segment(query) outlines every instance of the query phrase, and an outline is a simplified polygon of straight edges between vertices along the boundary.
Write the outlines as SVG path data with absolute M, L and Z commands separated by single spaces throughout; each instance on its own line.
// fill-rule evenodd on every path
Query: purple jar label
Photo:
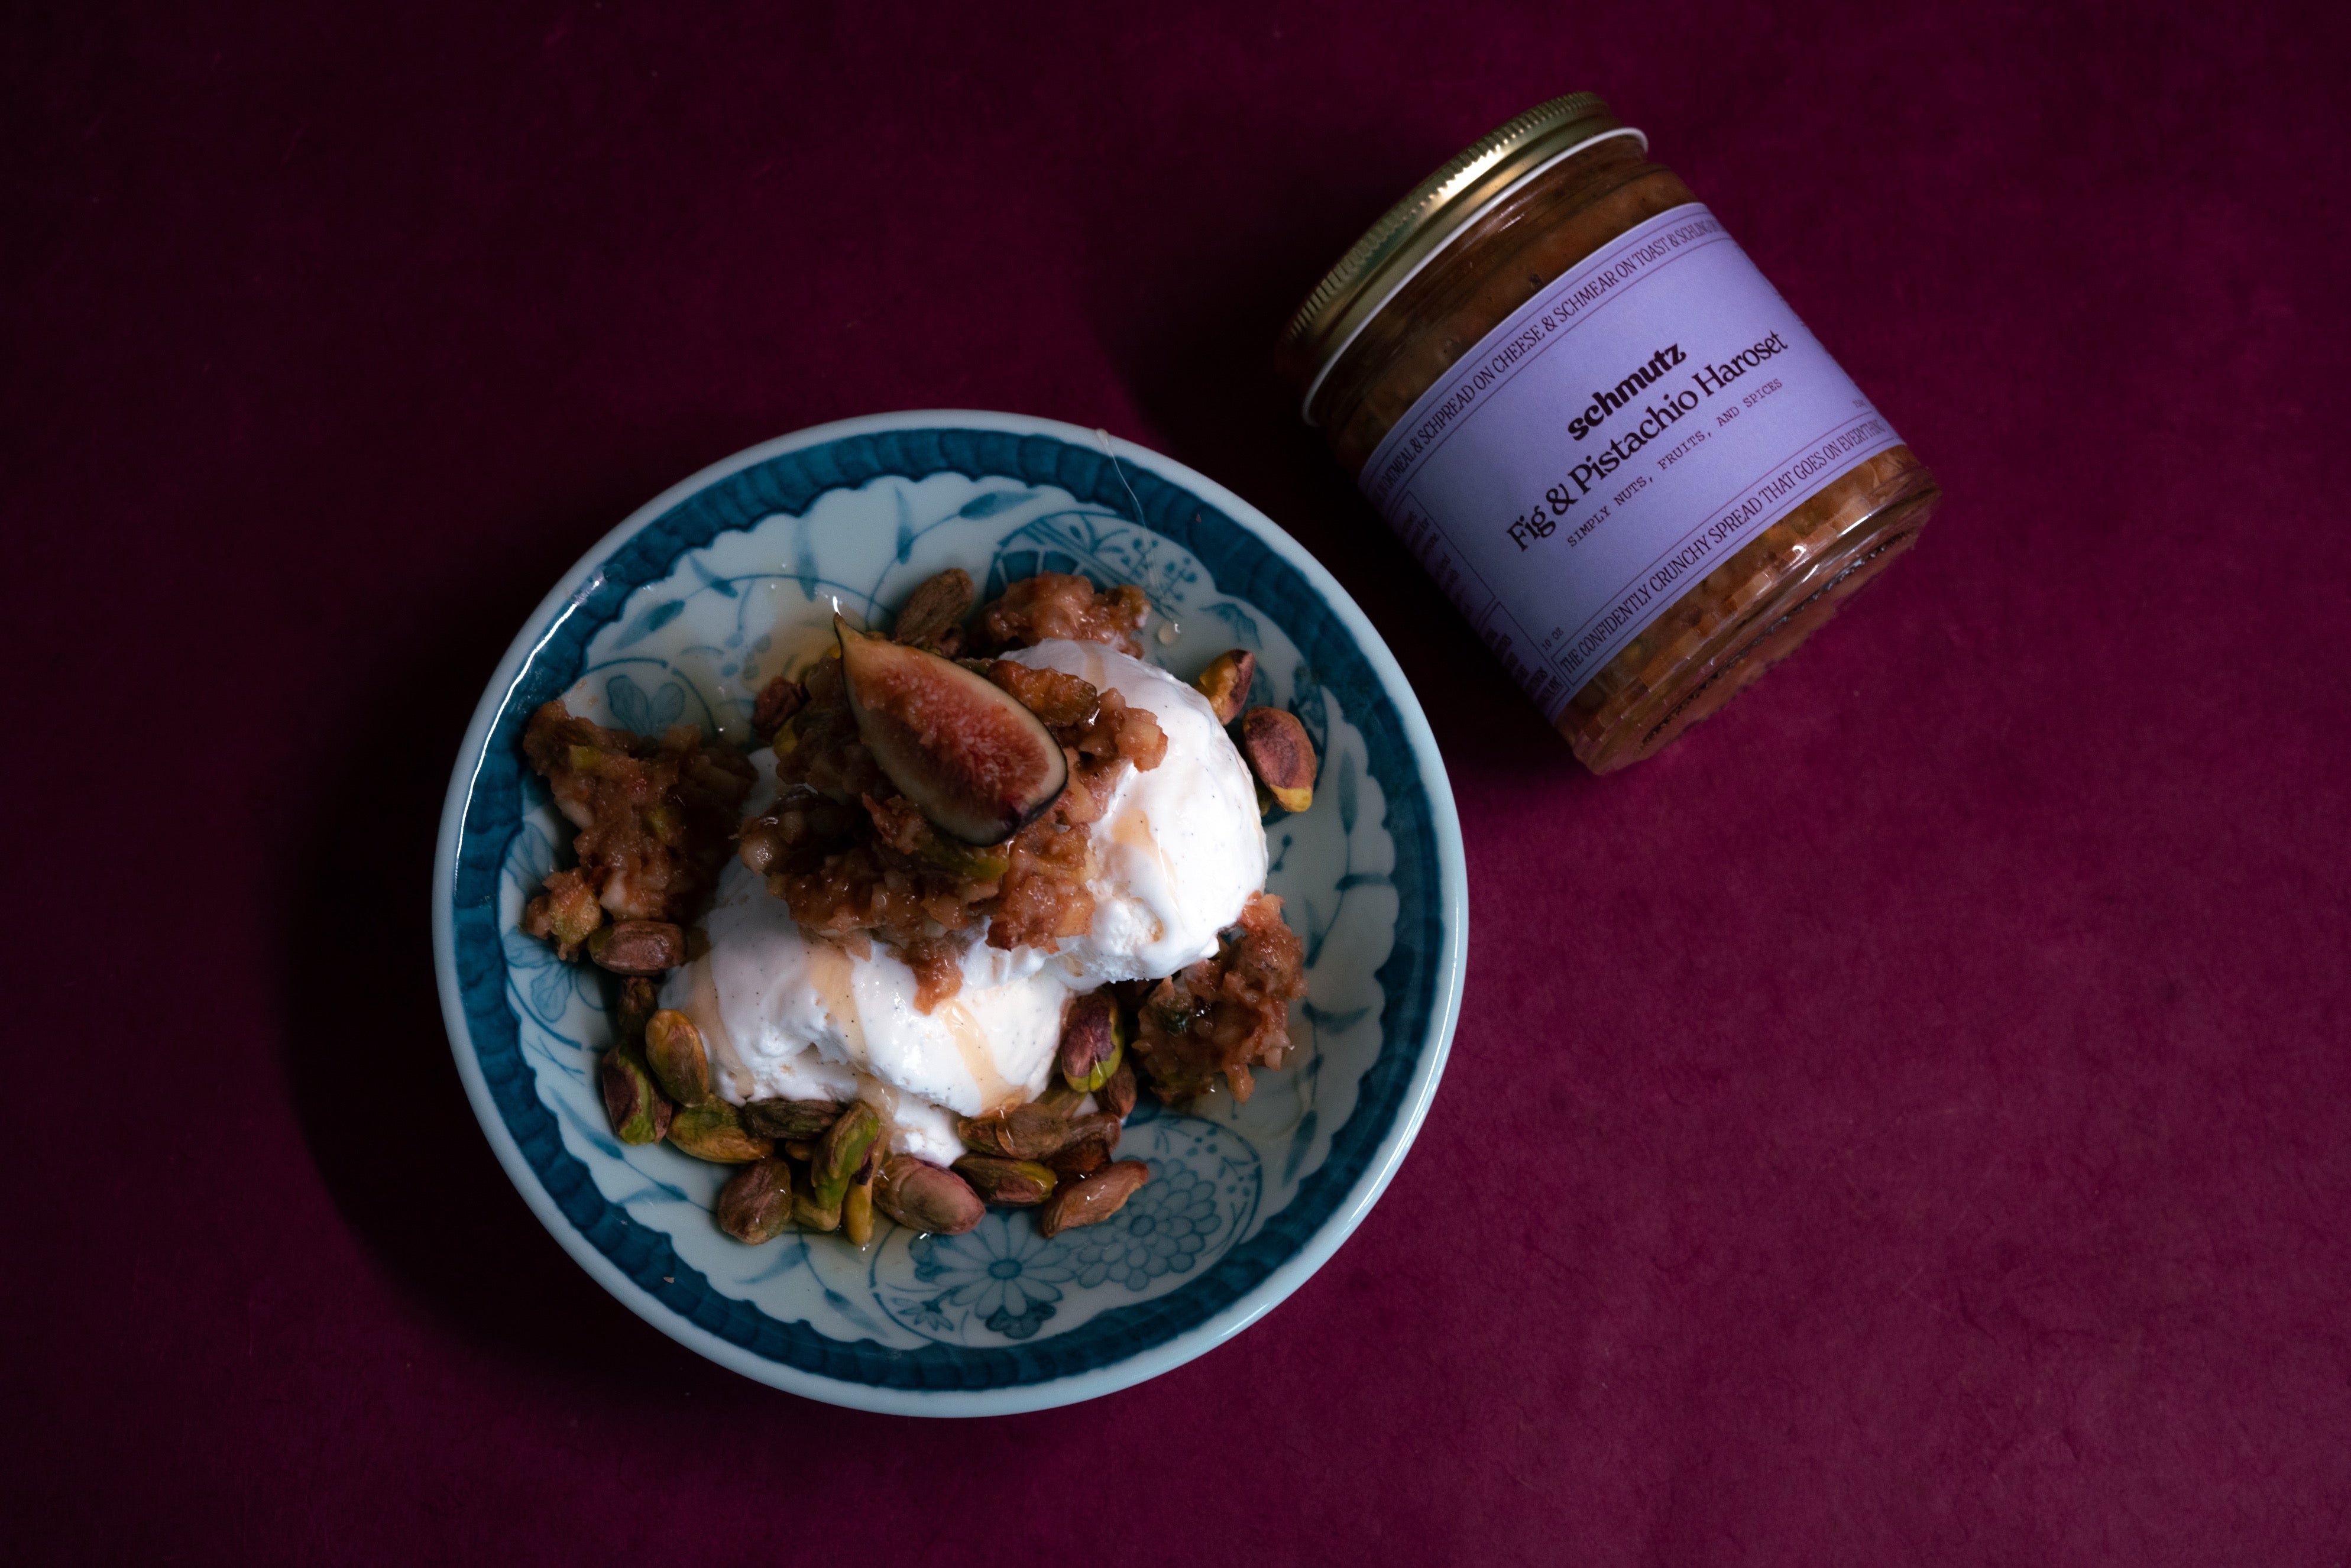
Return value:
M 1899 438 L 1707 209 L 1695 204 L 1672 209 L 1619 237 L 1498 325 L 1400 419 L 1361 473 L 1365 493 L 1551 718 L 1625 644 L 1744 544 L 1865 458 L 1899 444 Z

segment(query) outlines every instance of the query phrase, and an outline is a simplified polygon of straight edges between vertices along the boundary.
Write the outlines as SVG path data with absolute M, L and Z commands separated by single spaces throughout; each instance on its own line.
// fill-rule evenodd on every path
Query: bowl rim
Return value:
M 469 1103 L 503 1169 L 528 1206 L 562 1249 L 604 1289 L 653 1327 L 706 1358 L 763 1384 L 824 1403 L 890 1414 L 971 1416 L 1045 1409 L 1108 1395 L 1171 1370 L 1231 1339 L 1278 1306 L 1337 1251 L 1384 1193 L 1417 1135 L 1440 1080 L 1458 1019 L 1466 970 L 1468 905 L 1465 854 L 1448 777 L 1416 696 L 1381 636 L 1344 589 L 1304 548 L 1250 503 L 1183 464 L 1107 433 L 1038 417 L 976 410 L 928 409 L 872 414 L 806 427 L 738 451 L 682 479 L 639 507 L 582 554 L 532 611 L 497 664 L 468 725 L 450 780 L 436 838 L 431 913 L 434 964 L 445 1028 Z M 568 617 L 583 610 L 580 591 L 622 545 L 694 495 L 737 472 L 789 453 L 849 437 L 937 426 L 1046 436 L 1081 447 L 1106 449 L 1118 462 L 1140 466 L 1215 507 L 1300 572 L 1347 629 L 1397 714 L 1427 798 L 1442 925 L 1426 1045 L 1392 1123 L 1363 1172 L 1323 1223 L 1251 1289 L 1205 1321 L 1127 1357 L 1072 1375 L 986 1389 L 901 1388 L 838 1379 L 768 1359 L 699 1327 L 653 1296 L 595 1248 L 561 1210 L 524 1155 L 491 1094 L 465 1016 L 455 963 L 454 895 L 464 822 L 496 720 L 512 699 L 528 663 Z

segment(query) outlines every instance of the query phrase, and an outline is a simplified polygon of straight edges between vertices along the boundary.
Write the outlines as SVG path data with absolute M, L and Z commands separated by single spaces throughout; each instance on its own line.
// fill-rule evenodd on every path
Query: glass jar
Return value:
M 1914 540 L 1940 493 L 1931 476 L 1677 175 L 1648 159 L 1646 136 L 1618 121 L 1594 94 L 1558 98 L 1510 121 L 1453 160 L 1385 214 L 1321 283 L 1282 336 L 1277 361 L 1337 456 L 1595 773 L 1645 758 L 1722 704 L 1802 640 Z

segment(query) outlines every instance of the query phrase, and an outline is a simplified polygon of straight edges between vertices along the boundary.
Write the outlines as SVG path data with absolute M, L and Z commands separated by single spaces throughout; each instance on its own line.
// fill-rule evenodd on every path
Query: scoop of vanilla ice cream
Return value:
M 1266 883 L 1268 853 L 1253 779 L 1205 696 L 1163 670 L 1097 643 L 1050 640 L 1005 656 L 1014 662 L 1076 675 L 1101 689 L 1115 689 L 1132 706 L 1151 710 L 1167 738 L 1167 752 L 1157 768 L 1127 770 L 1091 833 L 1100 873 L 1089 883 L 1097 904 L 1089 935 L 1064 942 L 1050 961 L 1080 991 L 1114 981 L 1165 977 L 1216 952 L 1218 933 L 1237 922 L 1249 898 Z
M 896 1127 L 893 1148 L 946 1162 L 961 1153 L 953 1118 L 1035 1098 L 1045 1088 L 1054 1060 L 1069 985 L 1035 953 L 1006 953 L 976 943 L 965 952 L 963 988 L 926 1015 L 915 1009 L 916 977 L 894 952 L 876 942 L 863 956 L 803 935 L 784 901 L 768 894 L 762 878 L 736 862 L 726 870 L 707 922 L 710 951 L 668 977 L 660 1004 L 684 1011 L 703 1033 L 719 1094 L 734 1104 L 764 1098 L 872 1100 Z

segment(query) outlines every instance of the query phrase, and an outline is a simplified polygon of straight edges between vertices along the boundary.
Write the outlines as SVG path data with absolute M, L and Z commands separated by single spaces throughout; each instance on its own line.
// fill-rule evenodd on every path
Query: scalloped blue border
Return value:
M 465 805 L 449 912 L 462 1004 L 483 1078 L 520 1153 L 569 1222 L 637 1286 L 689 1322 L 759 1356 L 813 1375 L 887 1388 L 971 1391 L 1040 1383 L 1109 1366 L 1199 1326 L 1253 1290 L 1321 1228 L 1374 1159 L 1430 1040 L 1443 942 L 1437 845 L 1428 803 L 1400 716 L 1343 622 L 1295 569 L 1216 507 L 1146 469 L 1117 470 L 1102 454 L 1051 437 L 956 427 L 855 434 L 766 459 L 698 490 L 637 531 L 606 559 L 526 660 L 494 722 Z M 1383 1048 L 1323 1165 L 1280 1215 L 1183 1289 L 1144 1303 L 1105 1311 L 1071 1333 L 1016 1347 L 899 1350 L 864 1340 L 842 1343 L 720 1293 L 677 1255 L 665 1234 L 637 1222 L 597 1190 L 584 1166 L 564 1149 L 555 1118 L 538 1100 L 506 997 L 506 961 L 496 918 L 497 877 L 507 842 L 519 823 L 520 734 L 529 713 L 577 680 L 589 642 L 638 587 L 667 577 L 682 553 L 778 513 L 802 515 L 820 495 L 892 475 L 915 479 L 946 472 L 1050 485 L 1124 514 L 1139 503 L 1143 523 L 1198 557 L 1220 590 L 1273 614 L 1364 735 L 1370 769 L 1386 796 L 1400 914 L 1393 954 L 1381 968 Z

